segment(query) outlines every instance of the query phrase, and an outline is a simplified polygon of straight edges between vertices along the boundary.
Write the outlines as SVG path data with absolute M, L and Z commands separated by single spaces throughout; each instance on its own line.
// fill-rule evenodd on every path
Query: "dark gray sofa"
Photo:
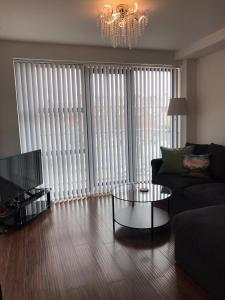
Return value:
M 208 145 L 195 145 L 195 154 L 201 154 L 210 153 L 210 176 L 207 178 L 198 178 L 184 177 L 180 175 L 170 174 L 157 174 L 163 160 L 157 159 L 152 161 L 153 182 L 167 186 L 172 189 L 174 195 L 171 202 L 173 211 L 177 213 L 173 221 L 173 231 L 175 235 L 175 257 L 176 261 L 186 272 L 212 295 L 214 299 L 225 299 L 225 146 L 212 144 Z
M 194 154 L 203 154 L 210 153 L 210 173 L 208 177 L 189 177 L 176 174 L 159 174 L 158 172 L 162 163 L 162 159 L 153 159 L 151 163 L 152 167 L 152 183 L 159 184 L 169 187 L 173 192 L 173 196 L 171 200 L 171 209 L 176 213 L 191 209 L 220 204 L 225 204 L 225 146 L 213 144 L 207 145 L 192 144 L 194 147 Z
M 173 222 L 173 229 L 175 236 L 175 260 L 182 268 L 213 296 L 213 299 L 225 299 L 225 205 L 219 205 L 182 212 L 176 215 Z

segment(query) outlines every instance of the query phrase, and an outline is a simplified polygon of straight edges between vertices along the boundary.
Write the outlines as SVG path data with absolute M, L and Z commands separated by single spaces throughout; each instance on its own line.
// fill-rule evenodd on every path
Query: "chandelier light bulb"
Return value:
M 109 4 L 105 4 L 100 14 L 98 19 L 101 31 L 102 38 L 106 39 L 111 41 L 113 48 L 120 47 L 127 47 L 131 49 L 133 45 L 137 43 L 138 38 L 142 37 L 144 30 L 148 23 L 148 18 L 146 15 L 138 13 L 138 6 L 137 2 L 134 2 L 133 5 L 121 4 L 118 5 L 114 11 L 113 7 Z

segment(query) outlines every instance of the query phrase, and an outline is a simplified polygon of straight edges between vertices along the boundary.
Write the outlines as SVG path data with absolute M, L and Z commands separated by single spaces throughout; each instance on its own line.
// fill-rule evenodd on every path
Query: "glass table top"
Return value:
M 112 190 L 112 196 L 120 200 L 132 202 L 141 202 L 139 203 L 147 202 L 151 202 L 163 200 L 171 196 L 172 194 L 171 190 L 169 188 L 154 184 L 148 183 L 143 183 L 137 182 L 135 183 L 127 183 L 115 186 Z

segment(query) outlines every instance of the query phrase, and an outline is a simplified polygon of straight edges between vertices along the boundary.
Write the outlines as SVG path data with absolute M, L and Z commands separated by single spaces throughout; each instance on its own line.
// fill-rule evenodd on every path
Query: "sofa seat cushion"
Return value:
M 212 179 L 208 177 L 194 177 L 182 176 L 178 174 L 158 174 L 154 179 L 154 183 L 163 185 L 168 187 L 172 190 L 174 194 L 182 194 L 184 193 L 184 189 L 190 186 L 197 185 L 201 184 L 208 183 L 212 182 Z
M 185 189 L 184 194 L 185 198 L 189 201 L 197 208 L 205 207 L 208 206 L 212 206 L 216 205 L 225 204 L 225 183 L 220 183 L 212 182 L 214 183 L 201 184 L 188 187 Z
M 176 246 L 182 246 L 183 251 L 191 258 L 192 254 L 198 257 L 202 262 L 213 268 L 217 272 L 225 277 L 225 237 L 224 233 L 225 229 L 225 205 L 218 206 L 214 206 L 191 210 L 181 213 L 175 216 L 173 223 L 173 230 L 175 234 L 175 241 L 180 244 Z M 182 249 L 176 249 L 180 251 Z

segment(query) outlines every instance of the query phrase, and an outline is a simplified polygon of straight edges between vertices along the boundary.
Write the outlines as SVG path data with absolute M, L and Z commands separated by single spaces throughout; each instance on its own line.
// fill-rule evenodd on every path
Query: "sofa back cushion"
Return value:
M 209 154 L 209 150 L 210 146 L 209 144 L 197 144 L 188 142 L 187 141 L 186 146 L 194 146 L 193 154 L 200 155 L 202 155 Z
M 212 176 L 215 180 L 221 181 L 225 181 L 225 146 L 215 144 L 211 143 L 209 148 L 210 156 L 210 172 Z

